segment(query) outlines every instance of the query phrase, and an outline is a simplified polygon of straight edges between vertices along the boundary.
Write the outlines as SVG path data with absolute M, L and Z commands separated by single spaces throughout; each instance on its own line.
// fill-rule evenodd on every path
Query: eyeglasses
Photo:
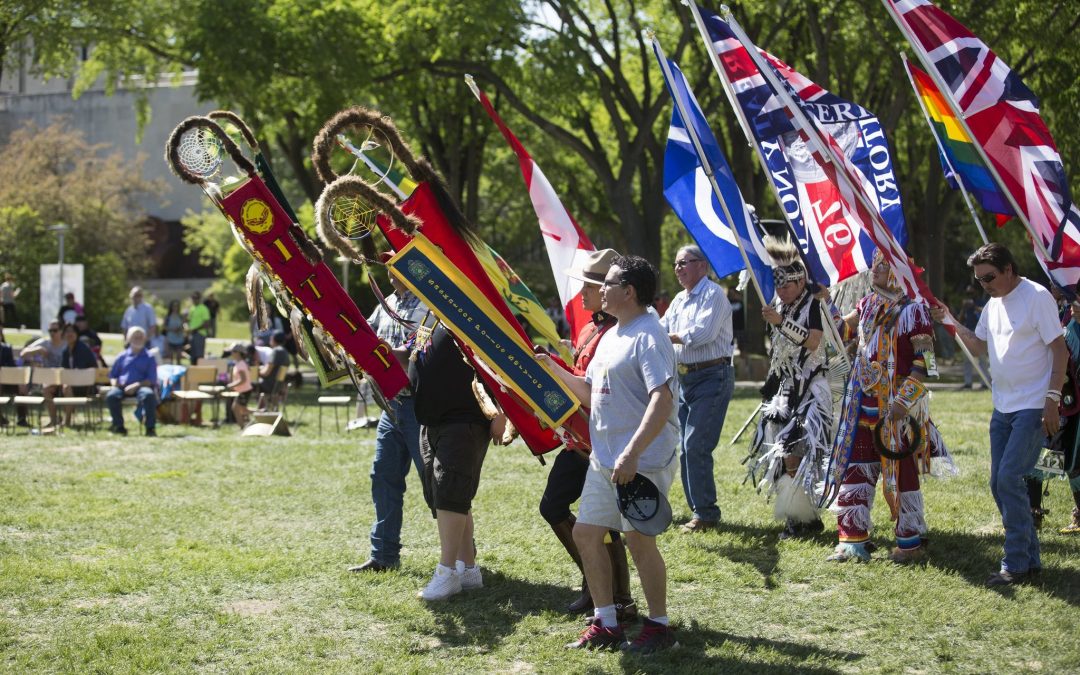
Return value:
M 618 286 L 626 286 L 627 282 L 620 280 L 613 281 L 609 281 L 606 279 L 602 282 L 601 287 L 608 288 Z
M 987 284 L 993 281 L 997 278 L 997 274 L 993 273 L 989 273 L 982 276 L 974 276 L 974 280 L 982 284 Z
M 699 262 L 703 259 L 685 259 L 675 261 L 674 266 L 675 269 L 680 269 L 692 263 Z
M 60 329 L 58 328 L 49 328 L 48 331 L 50 333 L 56 333 L 60 332 Z

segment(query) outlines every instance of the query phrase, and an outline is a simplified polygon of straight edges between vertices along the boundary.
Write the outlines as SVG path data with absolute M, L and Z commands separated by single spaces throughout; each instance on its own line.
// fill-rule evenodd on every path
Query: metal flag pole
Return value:
M 766 177 L 774 196 L 781 205 L 780 209 L 788 226 L 789 235 L 794 241 L 809 275 L 810 267 L 807 263 L 793 225 L 787 212 L 783 207 L 779 193 L 762 152 L 753 135 L 748 122 L 716 53 L 695 0 L 686 0 L 694 19 L 695 24 L 704 43 L 710 61 L 720 80 L 726 96 L 738 120 L 744 135 Z M 838 329 L 826 311 L 825 322 L 829 327 L 826 333 L 833 343 L 836 353 L 840 354 L 848 369 L 852 366 Z
M 943 160 L 954 177 L 959 175 L 945 151 L 944 145 L 938 135 L 931 118 L 912 76 L 909 66 L 909 62 L 905 53 L 901 51 L 901 58 L 909 81 L 915 93 L 916 100 L 931 131 L 933 137 Z M 957 183 L 972 219 L 979 232 L 984 245 L 989 243 L 987 235 L 978 217 L 963 181 L 957 177 Z
M 994 179 L 1014 209 L 1017 216 L 1027 229 L 1036 247 L 1047 261 L 1054 261 L 1047 250 L 1040 235 L 1036 232 L 1012 193 L 1007 189 L 999 173 L 982 146 L 976 139 L 966 120 L 965 116 L 954 99 L 951 91 L 942 80 L 933 63 L 914 37 L 910 34 L 904 21 L 899 15 L 889 0 L 882 0 L 889 14 L 897 25 L 939 90 L 966 133 L 973 141 L 974 145 Z
M 702 145 L 687 109 L 678 93 L 678 87 L 672 86 L 674 78 L 665 55 L 654 35 L 651 31 L 647 31 L 647 36 L 650 40 L 656 52 L 660 56 L 659 60 L 664 77 L 671 89 L 673 101 L 684 123 L 685 129 L 705 173 L 709 180 L 714 195 L 720 204 L 727 222 L 731 228 L 749 277 L 752 282 L 757 295 L 763 307 L 769 304 L 765 298 L 758 281 L 754 273 L 741 240 L 741 236 L 717 182 L 713 168 L 705 155 Z
M 930 129 L 941 156 L 952 173 L 957 176 L 956 180 L 970 214 L 980 234 L 984 245 L 990 242 L 980 222 L 970 198 L 969 194 L 944 149 L 943 143 L 939 137 L 912 76 L 906 54 L 901 51 L 901 56 L 906 74 L 915 94 L 916 100 Z M 955 341 L 986 387 L 989 389 L 991 385 L 989 379 L 973 355 L 957 333 L 952 334 Z

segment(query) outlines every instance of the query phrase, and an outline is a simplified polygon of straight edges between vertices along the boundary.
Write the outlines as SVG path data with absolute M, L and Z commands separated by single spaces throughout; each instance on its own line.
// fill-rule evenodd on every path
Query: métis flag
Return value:
M 754 225 L 727 161 L 695 97 L 677 64 L 664 56 L 655 40 L 654 51 L 670 93 L 675 102 L 664 160 L 664 195 L 708 260 L 718 277 L 722 277 L 747 268 L 735 236 L 741 241 L 742 247 L 766 303 L 771 302 L 774 296 L 771 261 L 761 241 L 761 234 Z M 686 112 L 704 155 L 698 155 L 680 110 Z M 713 177 L 734 224 L 729 223 L 709 176 Z
M 1059 152 L 1039 111 L 1039 101 L 1014 72 L 981 40 L 951 16 L 926 0 L 882 0 L 920 59 L 932 71 L 931 76 L 941 85 L 938 89 L 962 118 L 985 160 L 997 175 L 999 185 L 1019 210 L 1018 215 L 1041 245 L 1036 245 L 1036 254 L 1057 285 L 1071 291 L 1080 279 L 1080 213 L 1073 201 Z M 1049 255 L 1044 257 L 1040 248 L 1045 249 Z
M 562 203 L 550 182 L 517 138 L 500 117 L 484 92 L 478 88 L 472 78 L 466 78 L 468 85 L 498 128 L 516 155 L 538 220 L 560 299 L 569 325 L 571 338 L 577 340 L 583 329 L 591 320 L 591 313 L 583 308 L 580 297 L 583 283 L 566 275 L 565 270 L 578 267 L 588 253 L 596 249 L 585 233 L 572 217 Z
M 794 230 L 815 280 L 830 285 L 870 268 L 875 244 L 862 223 L 843 208 L 840 191 L 797 133 L 786 110 L 724 18 L 698 7 L 722 71 L 733 91 L 773 182 L 781 207 Z M 893 236 L 902 246 L 908 240 L 900 195 L 892 165 L 891 152 L 882 126 L 873 112 L 830 93 L 771 54 L 758 48 L 757 53 L 770 63 L 804 105 L 805 113 L 838 142 L 842 152 L 869 181 L 868 195 Z
M 951 186 L 955 189 L 962 186 L 967 192 L 975 196 L 981 206 L 988 212 L 1010 217 L 1016 214 L 986 166 L 973 142 L 928 74 L 905 59 L 904 63 L 916 93 L 922 102 L 930 122 L 931 128 L 938 141 L 943 170 Z

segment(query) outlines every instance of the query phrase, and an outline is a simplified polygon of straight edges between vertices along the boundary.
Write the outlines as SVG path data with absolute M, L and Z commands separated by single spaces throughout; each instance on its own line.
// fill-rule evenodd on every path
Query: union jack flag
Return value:
M 934 71 L 943 85 L 942 91 L 958 109 L 977 143 L 996 172 L 1004 190 L 1010 195 L 1040 246 L 1035 246 L 1036 256 L 1057 285 L 1071 292 L 1080 280 L 1080 213 L 1073 201 L 1059 152 L 1049 131 L 1039 113 L 1039 101 L 1014 72 L 987 45 L 951 16 L 926 0 L 883 0 L 899 27 L 925 65 Z

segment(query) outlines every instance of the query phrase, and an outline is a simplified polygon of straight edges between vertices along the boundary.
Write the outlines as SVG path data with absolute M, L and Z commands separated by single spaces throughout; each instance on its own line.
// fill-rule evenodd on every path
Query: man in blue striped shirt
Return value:
M 708 278 L 708 263 L 698 246 L 688 244 L 677 251 L 674 264 L 676 276 L 683 289 L 673 299 L 661 322 L 675 346 L 680 382 L 679 418 L 681 429 L 681 473 L 685 495 L 693 516 L 682 528 L 684 532 L 697 532 L 715 528 L 722 514 L 717 504 L 712 452 L 718 444 L 728 406 L 734 390 L 732 310 L 724 288 Z

